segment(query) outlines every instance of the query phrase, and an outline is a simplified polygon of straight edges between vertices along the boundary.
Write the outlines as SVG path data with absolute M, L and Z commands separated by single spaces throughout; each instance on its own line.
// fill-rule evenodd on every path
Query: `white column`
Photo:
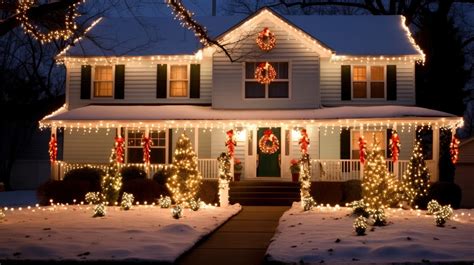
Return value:
M 199 129 L 196 125 L 196 127 L 194 127 L 194 149 L 196 154 L 199 160 Z
M 429 172 L 431 173 L 431 182 L 435 182 L 439 180 L 439 160 L 440 144 L 439 140 L 440 136 L 439 132 L 439 128 L 434 127 L 432 130 L 433 132 L 433 141 L 432 154 L 433 164 L 434 162 L 433 172 Z

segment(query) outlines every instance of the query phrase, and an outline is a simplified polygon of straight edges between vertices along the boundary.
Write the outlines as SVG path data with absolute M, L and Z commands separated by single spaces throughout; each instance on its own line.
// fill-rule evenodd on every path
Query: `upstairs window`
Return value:
M 189 96 L 188 92 L 189 88 L 188 66 L 186 65 L 171 65 L 170 67 L 169 90 L 169 96 L 172 97 L 187 97 Z
M 244 93 L 245 98 L 249 99 L 256 98 L 289 98 L 289 62 L 270 62 L 276 71 L 276 77 L 270 84 L 266 85 L 261 84 L 256 80 L 254 76 L 256 68 L 262 62 L 246 62 L 245 65 L 245 89 Z
M 113 67 L 111 66 L 95 66 L 94 69 L 94 75 L 93 83 L 94 97 L 112 97 L 113 95 Z
M 352 97 L 355 99 L 364 99 L 368 98 L 377 99 L 381 99 L 385 98 L 385 66 L 353 66 L 352 87 Z
M 145 133 L 145 130 L 128 130 L 127 135 L 127 163 L 143 163 L 143 148 L 141 144 L 142 139 Z M 150 131 L 149 134 L 152 140 L 153 144 L 150 151 L 150 162 L 153 164 L 166 164 L 166 141 L 167 136 L 166 131 Z

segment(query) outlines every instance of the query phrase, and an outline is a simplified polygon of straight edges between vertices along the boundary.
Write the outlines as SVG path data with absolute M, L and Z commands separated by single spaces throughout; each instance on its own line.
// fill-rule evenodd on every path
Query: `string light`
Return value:
M 124 192 L 122 195 L 121 205 L 121 209 L 126 210 L 130 210 L 133 204 L 134 198 L 134 196 L 135 195 Z M 145 203 L 146 205 L 146 202 Z
M 48 153 L 49 151 L 50 162 L 53 163 L 56 161 L 57 157 L 57 143 L 56 134 L 54 133 L 52 133 L 51 136 L 49 143 L 49 148 Z
M 368 226 L 367 223 L 367 219 L 361 215 L 354 220 L 353 226 L 357 235 L 360 236 L 361 236 L 365 235 L 365 232 Z
M 258 35 L 256 39 L 256 43 L 259 47 L 262 50 L 267 52 L 273 49 L 276 45 L 276 41 L 275 34 L 270 31 L 268 27 L 265 27 L 262 31 L 258 33 Z

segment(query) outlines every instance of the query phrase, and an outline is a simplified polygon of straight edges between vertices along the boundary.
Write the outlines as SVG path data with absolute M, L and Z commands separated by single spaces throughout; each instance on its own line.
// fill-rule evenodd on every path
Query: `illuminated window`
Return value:
M 269 62 L 274 68 L 276 72 L 276 77 L 270 84 L 266 85 L 261 84 L 255 80 L 254 76 L 256 68 L 262 62 L 246 62 L 245 65 L 245 98 L 289 98 L 289 66 L 288 62 Z
M 188 97 L 188 66 L 186 65 L 171 65 L 170 68 L 170 81 L 169 85 L 170 89 L 169 94 L 170 97 Z
M 354 99 L 375 98 L 385 98 L 385 66 L 353 66 L 352 73 L 353 71 L 352 84 L 353 92 L 352 96 Z
M 384 155 L 385 157 L 386 143 L 386 138 L 385 136 L 386 132 L 384 131 L 364 131 L 363 133 L 364 139 L 367 143 L 366 146 L 367 150 L 371 150 L 374 138 L 373 137 L 374 133 L 380 149 L 380 153 Z M 360 131 L 352 131 L 352 159 L 358 159 L 360 158 L 359 149 L 359 138 L 361 134 Z
M 94 82 L 93 80 L 94 97 L 112 97 L 113 95 L 113 67 L 111 66 L 95 66 L 94 69 Z
M 143 163 L 143 148 L 141 144 L 142 139 L 145 132 L 144 130 L 128 130 L 127 135 L 127 163 Z M 149 134 L 152 140 L 153 144 L 150 151 L 150 162 L 153 164 L 166 164 L 166 138 L 167 136 L 166 131 L 150 131 Z

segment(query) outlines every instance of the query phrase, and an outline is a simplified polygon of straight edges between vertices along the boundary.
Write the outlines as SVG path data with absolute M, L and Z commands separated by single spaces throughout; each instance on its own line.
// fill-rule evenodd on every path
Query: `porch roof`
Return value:
M 69 110 L 64 107 L 45 117 L 40 123 L 45 126 L 77 126 L 82 125 L 97 126 L 97 124 L 119 124 L 126 125 L 140 123 L 155 123 L 189 121 L 230 121 L 250 123 L 293 121 L 321 122 L 330 121 L 339 123 L 343 121 L 352 123 L 356 121 L 377 122 L 397 121 L 404 122 L 408 121 L 433 122 L 438 121 L 459 122 L 460 118 L 448 113 L 435 110 L 412 106 L 353 106 L 327 107 L 316 109 L 289 109 L 285 110 L 279 109 L 264 110 L 248 109 L 215 109 L 210 106 L 176 105 L 91 105 Z

